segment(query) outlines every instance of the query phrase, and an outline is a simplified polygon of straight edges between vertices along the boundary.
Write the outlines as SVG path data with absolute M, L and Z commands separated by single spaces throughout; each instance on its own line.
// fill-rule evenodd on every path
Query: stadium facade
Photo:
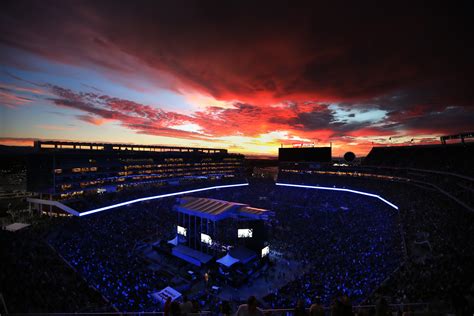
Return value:
M 136 187 L 181 185 L 188 183 L 205 182 L 221 180 L 244 179 L 244 156 L 239 154 L 230 154 L 226 149 L 120 144 L 73 142 L 45 141 L 35 141 L 35 152 L 29 156 L 27 162 L 27 190 L 35 194 L 37 198 L 30 200 L 37 204 L 42 200 L 57 201 L 119 191 Z M 52 202 L 45 202 L 51 207 L 58 206 Z

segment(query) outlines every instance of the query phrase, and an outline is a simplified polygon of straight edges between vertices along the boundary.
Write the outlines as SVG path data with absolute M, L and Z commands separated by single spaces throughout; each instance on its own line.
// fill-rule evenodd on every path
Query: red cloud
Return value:
M 95 125 L 102 125 L 110 120 L 102 118 L 101 117 L 97 117 L 89 115 L 77 115 L 77 118 L 85 122 Z
M 49 98 L 58 106 L 78 109 L 83 113 L 76 117 L 95 126 L 112 120 L 137 133 L 211 141 L 215 138 L 230 136 L 258 137 L 269 132 L 284 131 L 288 137 L 339 141 L 350 146 L 360 140 L 370 144 L 374 138 L 387 138 L 393 135 L 436 135 L 474 129 L 473 59 L 474 51 L 470 31 L 470 10 L 459 5 L 441 8 L 411 5 L 409 9 L 401 7 L 376 7 L 360 3 L 304 7 L 283 5 L 279 3 L 224 3 L 190 2 L 185 7 L 175 2 L 148 2 L 84 1 L 76 4 L 74 11 L 64 2 L 20 1 L 5 4 L 0 15 L 0 45 L 9 48 L 19 48 L 58 62 L 97 69 L 112 79 L 138 90 L 143 89 L 135 78 L 182 93 L 197 92 L 232 104 L 225 108 L 210 106 L 186 115 L 98 93 L 81 93 L 49 85 L 54 96 Z M 379 121 L 338 120 L 330 106 L 331 102 L 348 109 L 383 110 L 387 115 Z M 4 91 L 4 105 L 25 101 L 19 92 Z M 17 59 L 5 50 L 1 58 L 8 64 Z M 192 124 L 200 128 L 186 131 L 178 126 Z

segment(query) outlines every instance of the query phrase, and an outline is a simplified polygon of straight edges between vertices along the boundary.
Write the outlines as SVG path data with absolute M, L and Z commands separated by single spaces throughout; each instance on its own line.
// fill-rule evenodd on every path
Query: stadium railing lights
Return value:
M 243 183 L 237 184 L 215 186 L 195 189 L 164 194 L 140 198 L 119 203 L 103 207 L 82 212 L 77 215 L 84 216 L 104 211 L 111 209 L 136 203 L 141 202 L 174 196 L 199 192 L 215 189 L 238 187 L 244 186 L 248 186 L 248 183 Z M 318 186 L 304 185 L 295 184 L 279 183 L 277 181 L 276 185 L 281 186 L 324 190 L 346 192 L 372 197 L 380 200 L 398 211 L 399 207 L 392 203 L 378 195 L 361 191 L 354 190 L 350 189 L 331 187 Z
M 367 196 L 379 199 L 380 200 L 398 211 L 399 207 L 392 203 L 378 195 L 370 193 L 355 190 L 342 188 L 330 187 L 318 186 L 304 185 L 294 184 L 278 183 L 277 181 L 276 185 L 281 186 L 293 187 L 302 188 L 314 189 L 323 190 L 337 191 L 353 193 Z
M 170 193 L 165 194 L 146 197 L 140 198 L 119 203 L 87 211 L 80 213 L 79 212 L 79 216 L 84 216 L 103 211 L 119 207 L 136 203 L 146 201 L 163 198 L 179 195 L 193 193 L 198 192 L 215 189 L 228 188 L 234 187 L 247 186 L 249 183 L 242 183 L 240 184 L 222 185 L 202 188 L 189 190 Z

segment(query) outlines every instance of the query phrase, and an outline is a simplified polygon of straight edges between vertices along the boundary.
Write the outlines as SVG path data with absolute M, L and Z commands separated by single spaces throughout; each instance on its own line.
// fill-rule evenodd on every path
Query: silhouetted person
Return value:
M 348 296 L 344 294 L 344 295 L 339 296 L 335 299 L 331 308 L 331 316 L 351 316 L 353 315 L 352 310 L 352 305 Z
M 310 316 L 324 316 L 324 311 L 323 307 L 320 303 L 320 299 L 316 299 L 316 300 L 310 307 Z
M 173 301 L 171 304 L 170 312 L 170 316 L 181 316 L 181 312 L 180 305 L 177 301 Z
M 192 301 L 192 307 L 193 305 L 192 313 L 199 313 L 200 311 L 200 307 L 199 302 L 195 299 L 193 300 Z
M 167 297 L 164 307 L 164 316 L 168 316 L 170 315 L 171 305 L 171 297 Z
M 375 311 L 375 316 L 385 316 L 390 315 L 389 310 L 389 306 L 386 300 L 382 297 L 377 301 Z
M 189 301 L 187 296 L 184 296 L 183 298 L 183 302 L 180 306 L 181 313 L 184 315 L 186 315 L 190 313 L 192 313 L 193 307 L 193 305 L 191 301 Z
M 297 301 L 297 303 L 296 307 L 294 311 L 294 316 L 307 316 L 306 311 L 305 309 L 303 299 L 302 301 L 301 299 Z
M 236 316 L 255 316 L 253 315 L 263 316 L 264 314 L 262 310 L 257 307 L 257 300 L 255 296 L 250 296 L 247 301 L 247 304 L 243 304 L 239 306 Z
M 342 298 L 341 296 L 342 308 L 342 315 L 346 316 L 350 316 L 354 315 L 352 311 L 352 303 L 350 299 L 347 295 L 348 294 L 343 294 Z
M 220 311 L 223 316 L 231 315 L 232 314 L 231 307 L 228 301 L 224 300 L 221 305 Z
M 405 309 L 402 315 L 403 316 L 411 316 L 414 314 L 411 311 L 410 306 L 405 306 L 405 308 L 403 309 Z

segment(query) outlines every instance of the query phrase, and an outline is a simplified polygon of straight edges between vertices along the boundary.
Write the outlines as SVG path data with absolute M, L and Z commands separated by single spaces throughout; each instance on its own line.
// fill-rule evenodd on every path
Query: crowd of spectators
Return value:
M 308 302 L 318 295 L 327 305 L 336 293 L 344 291 L 356 300 L 366 297 L 397 267 L 401 259 L 401 244 L 396 212 L 385 204 L 360 196 L 335 192 L 320 192 L 275 186 L 272 182 L 258 182 L 246 187 L 199 192 L 193 195 L 246 203 L 256 207 L 262 207 L 275 211 L 276 217 L 271 226 L 270 244 L 272 250 L 283 254 L 289 260 L 299 262 L 304 269 L 299 277 L 280 289 L 268 284 L 270 294 L 264 300 L 269 307 L 290 306 L 296 297 Z M 149 294 L 166 287 L 168 280 L 148 269 L 143 259 L 131 251 L 138 241 L 146 238 L 159 239 L 172 239 L 176 216 L 172 211 L 175 198 L 168 198 L 133 205 L 80 218 L 69 218 L 50 238 L 51 243 L 71 265 L 120 310 L 128 311 L 143 310 L 156 310 L 157 304 Z
M 344 292 L 356 301 L 360 301 L 374 291 L 379 284 L 395 270 L 403 259 L 401 237 L 398 222 L 398 213 L 389 206 L 377 200 L 349 193 L 282 187 L 273 185 L 269 183 L 255 183 L 247 188 L 210 192 L 206 195 L 219 199 L 236 201 L 275 211 L 276 217 L 271 226 L 270 246 L 272 251 L 283 254 L 286 259 L 298 262 L 305 268 L 301 275 L 282 288 L 274 288 L 269 284 L 272 293 L 264 298 L 269 307 L 275 308 L 292 305 L 295 299 L 300 299 L 308 304 L 318 295 L 326 306 L 337 293 Z
M 139 241 L 147 239 L 173 238 L 175 215 L 171 211 L 175 199 L 165 199 L 131 205 L 108 212 L 104 212 L 80 218 L 76 217 L 64 222 L 49 238 L 50 242 L 77 271 L 95 288 L 111 301 L 113 305 L 121 311 L 151 311 L 156 310 L 158 305 L 149 295 L 168 286 L 169 278 L 148 268 L 148 263 L 134 251 Z
M 169 182 L 151 184 L 147 183 L 123 188 L 119 191 L 98 193 L 94 192 L 89 193 L 85 193 L 86 195 L 62 201 L 63 203 L 79 212 L 82 212 L 101 207 L 115 204 L 135 199 L 157 195 L 201 188 L 210 186 L 236 184 L 237 183 L 246 183 L 245 179 L 236 178 L 218 179 L 196 179 L 189 179 L 168 183 Z
M 454 202 L 437 194 L 427 195 L 416 187 L 403 193 L 408 202 L 402 209 L 400 214 L 404 227 L 406 241 L 408 245 L 409 256 L 407 261 L 392 277 L 387 284 L 381 287 L 379 292 L 394 298 L 399 302 L 405 302 L 409 300 L 413 302 L 419 301 L 423 302 L 441 300 L 450 301 L 454 298 L 467 296 L 474 297 L 474 245 L 471 241 L 474 233 L 474 214 L 467 211 Z
M 268 282 L 268 293 L 261 302 L 265 308 L 277 308 L 294 306 L 296 301 L 307 308 L 318 298 L 324 306 L 351 301 L 355 304 L 374 303 L 382 296 L 392 303 L 444 301 L 462 309 L 473 296 L 474 272 L 474 245 L 470 242 L 474 229 L 474 215 L 466 211 L 450 200 L 428 188 L 409 184 L 345 177 L 291 175 L 281 176 L 279 181 L 351 188 L 379 194 L 400 207 L 398 211 L 377 199 L 349 193 L 275 186 L 273 182 L 266 180 L 251 182 L 250 186 L 201 192 L 192 195 L 244 203 L 274 211 L 276 215 L 270 224 L 270 248 L 273 253 L 282 254 L 285 260 L 299 262 L 302 268 L 300 275 L 293 279 L 283 273 L 280 277 L 289 280 L 285 286 L 276 289 Z M 78 273 L 73 273 L 38 236 L 23 241 L 3 231 L 2 248 L 8 255 L 1 272 L 2 284 L 12 284 L 16 278 L 10 271 L 24 271 L 20 283 L 27 284 L 31 290 L 27 297 L 3 293 L 8 303 L 18 306 L 27 299 L 30 311 L 78 311 L 87 308 L 107 305 L 95 291 L 84 284 L 82 277 L 120 311 L 153 311 L 163 308 L 149 295 L 169 285 L 171 279 L 150 269 L 146 261 L 134 251 L 139 241 L 174 238 L 176 214 L 172 210 L 175 197 L 134 204 L 84 217 L 56 219 L 47 240 Z M 207 306 L 218 308 L 223 302 L 207 293 L 201 296 L 197 309 Z M 51 288 L 58 288 L 60 300 L 48 301 L 45 293 L 51 293 Z M 88 208 L 95 201 L 89 200 L 83 202 Z M 80 291 L 91 295 L 69 295 Z M 16 268 L 16 259 L 25 262 Z M 34 304 L 43 300 L 42 308 Z M 29 235 L 34 236 L 35 230 L 29 230 Z M 339 303 L 332 299 L 338 297 Z M 64 279 L 68 280 L 63 288 Z
M 474 153 L 474 143 L 461 143 L 440 145 L 442 144 L 406 146 L 373 147 L 367 156 L 363 159 L 363 165 L 378 166 L 384 166 L 425 169 L 450 172 L 467 175 L 474 176 L 472 165 L 470 160 Z
M 474 214 L 444 195 L 429 187 L 389 181 L 378 181 L 348 177 L 320 176 L 310 176 L 294 174 L 280 175 L 282 181 L 293 183 L 301 183 L 349 188 L 376 193 L 391 201 L 399 206 L 399 215 L 408 256 L 401 266 L 369 298 L 366 303 L 375 302 L 375 298 L 381 295 L 387 296 L 394 303 L 423 302 L 438 302 L 442 301 L 454 305 L 461 305 L 467 301 L 474 302 L 474 244 L 470 241 L 474 232 Z
M 0 290 L 9 313 L 52 312 L 103 312 L 114 311 L 109 303 L 105 301 L 99 292 L 94 290 L 70 267 L 48 246 L 44 239 L 45 225 L 50 225 L 49 220 L 48 223 L 38 223 L 17 232 L 11 232 L 0 229 Z

